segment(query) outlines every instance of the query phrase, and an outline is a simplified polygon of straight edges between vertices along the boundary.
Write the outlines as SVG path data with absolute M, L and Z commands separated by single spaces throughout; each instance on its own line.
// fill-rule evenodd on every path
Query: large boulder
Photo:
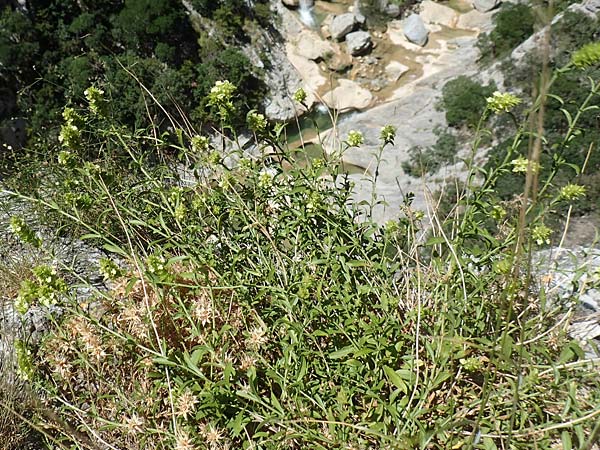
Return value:
M 348 53 L 354 56 L 364 55 L 370 51 L 373 45 L 370 33 L 365 31 L 356 31 L 346 35 L 346 41 L 347 49 Z
M 403 26 L 403 32 L 405 37 L 411 42 L 418 45 L 423 46 L 428 42 L 428 36 L 429 32 L 425 26 L 421 17 L 417 14 L 412 14 L 404 21 Z
M 492 10 L 498 6 L 501 2 L 501 0 L 474 0 L 473 3 L 473 7 L 478 11 L 483 12 L 487 12 Z
M 286 46 L 286 52 L 289 61 L 297 71 L 304 83 L 311 91 L 317 92 L 319 89 L 327 84 L 328 80 L 321 72 L 317 63 L 314 62 L 303 56 L 297 54 L 293 45 L 289 43 Z
M 332 39 L 339 40 L 343 40 L 346 35 L 351 32 L 355 29 L 358 23 L 357 22 L 356 15 L 352 13 L 346 13 L 344 14 L 338 15 L 333 18 L 329 27 L 329 31 Z
M 293 52 L 310 60 L 317 61 L 326 59 L 335 53 L 335 50 L 331 42 L 324 40 L 315 32 L 308 30 L 303 30 L 297 37 L 294 42 L 295 48 Z
M 324 95 L 323 96 L 323 100 L 329 108 L 335 109 L 341 112 L 366 109 L 373 103 L 373 96 L 369 90 L 363 88 L 357 83 L 353 81 L 345 79 L 339 79 L 339 86 Z
M 431 0 L 426 0 L 421 3 L 421 9 L 420 16 L 425 23 L 443 25 L 450 28 L 454 28 L 458 21 L 459 15 L 456 10 Z

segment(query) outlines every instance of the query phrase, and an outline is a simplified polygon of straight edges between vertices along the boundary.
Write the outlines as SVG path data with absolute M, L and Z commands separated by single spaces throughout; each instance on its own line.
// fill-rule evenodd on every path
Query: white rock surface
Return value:
M 346 13 L 333 17 L 329 26 L 329 30 L 332 39 L 337 40 L 343 40 L 346 35 L 351 32 L 356 28 L 357 24 L 356 16 L 352 13 Z
M 363 55 L 369 52 L 372 48 L 373 44 L 370 33 L 366 31 L 356 31 L 346 35 L 347 52 L 353 56 Z
M 293 53 L 314 61 L 324 59 L 336 52 L 332 43 L 321 38 L 316 32 L 309 30 L 303 30 L 293 41 L 294 48 Z
M 421 11 L 419 15 L 426 24 L 436 24 L 443 25 L 450 28 L 455 28 L 459 19 L 459 15 L 457 11 L 445 5 L 430 0 L 426 0 L 421 3 Z
M 429 31 L 425 26 L 421 17 L 417 14 L 411 14 L 403 23 L 403 31 L 404 35 L 409 41 L 423 47 L 427 43 Z
M 457 23 L 456 28 L 475 31 L 481 32 L 482 31 L 490 31 L 493 27 L 491 23 L 490 16 L 491 13 L 483 13 L 474 9 L 464 14 L 459 15 Z
M 397 61 L 391 61 L 384 69 L 388 80 L 392 82 L 396 82 L 403 75 L 409 70 L 409 67 Z
M 298 72 L 305 85 L 312 91 L 316 92 L 322 87 L 326 85 L 328 81 L 326 77 L 320 71 L 318 64 L 301 55 L 299 55 L 295 52 L 296 48 L 292 44 L 288 43 L 286 47 L 287 56 L 290 62 Z
M 473 7 L 477 10 L 481 12 L 487 12 L 492 10 L 498 6 L 501 2 L 501 0 L 474 0 L 473 3 Z
M 345 79 L 341 79 L 339 82 L 339 86 L 324 95 L 323 96 L 323 100 L 328 107 L 343 112 L 354 110 L 361 110 L 369 107 L 373 102 L 373 96 L 369 90 L 363 88 L 357 83 L 353 81 Z

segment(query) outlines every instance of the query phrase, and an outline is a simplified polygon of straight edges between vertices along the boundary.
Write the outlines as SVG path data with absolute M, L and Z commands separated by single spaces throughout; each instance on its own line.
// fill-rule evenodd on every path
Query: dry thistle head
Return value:
M 195 406 L 198 401 L 195 395 L 189 390 L 185 390 L 185 392 L 179 396 L 176 402 L 176 414 L 184 419 L 186 419 L 191 416 L 192 416 L 195 410 Z

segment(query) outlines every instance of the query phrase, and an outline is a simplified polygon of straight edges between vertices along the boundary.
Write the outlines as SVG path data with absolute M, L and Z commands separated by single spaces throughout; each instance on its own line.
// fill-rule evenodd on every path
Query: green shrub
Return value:
M 581 195 L 581 186 L 561 183 L 555 169 L 544 173 L 536 202 L 527 207 L 525 225 L 498 198 L 493 186 L 507 171 L 526 178 L 522 143 L 527 138 L 520 126 L 493 168 L 470 167 L 465 182 L 457 192 L 453 215 L 423 234 L 424 213 L 415 209 L 408 193 L 399 218 L 382 225 L 373 222 L 370 213 L 379 200 L 354 205 L 351 181 L 338 170 L 349 145 L 361 146 L 365 137 L 356 129 L 324 159 L 313 159 L 298 167 L 279 135 L 256 111 L 248 115 L 258 151 L 250 154 L 235 145 L 216 148 L 208 138 L 176 130 L 174 142 L 152 129 L 129 133 L 111 118 L 96 114 L 99 92 L 95 91 L 88 111 L 69 109 L 64 126 L 78 122 L 76 149 L 62 141 L 59 160 L 45 167 L 46 180 L 37 199 L 19 193 L 12 194 L 63 217 L 62 232 L 81 235 L 107 251 L 97 270 L 111 282 L 106 292 L 80 281 L 94 296 L 81 306 L 81 286 L 70 286 L 70 297 L 60 285 L 62 315 L 40 345 L 21 346 L 20 360 L 57 420 L 50 429 L 54 446 L 82 447 L 93 441 L 130 449 L 314 448 L 322 450 L 340 448 L 547 448 L 566 439 L 581 449 L 592 432 L 600 401 L 598 370 L 585 364 L 582 349 L 565 334 L 563 310 L 547 301 L 545 290 L 535 291 L 520 252 L 550 242 L 553 231 L 545 220 L 547 212 Z M 225 119 L 232 105 L 233 86 L 222 82 L 211 89 L 209 104 Z M 386 126 L 375 162 L 382 163 L 385 146 L 393 142 L 395 129 Z M 516 102 L 499 101 L 484 113 L 502 113 Z M 453 147 L 452 140 L 440 131 L 440 147 Z M 576 119 L 567 128 L 563 141 L 579 126 Z M 160 153 L 160 165 L 145 158 Z
M 403 163 L 402 168 L 409 175 L 417 177 L 427 174 L 432 174 L 436 172 L 443 166 L 453 163 L 457 152 L 458 141 L 455 135 L 440 127 L 436 127 L 433 132 L 438 136 L 435 144 L 425 149 L 417 146 L 409 149 L 410 160 Z
M 482 55 L 483 61 L 493 61 L 498 58 L 502 58 L 508 54 L 516 47 L 528 38 L 534 31 L 535 18 L 529 5 L 522 4 L 504 3 L 499 11 L 493 16 L 494 28 L 489 34 L 482 34 L 478 42 L 478 46 Z
M 446 111 L 446 120 L 449 126 L 454 127 L 468 126 L 471 127 L 476 126 L 482 115 L 486 106 L 486 98 L 491 96 L 496 89 L 494 82 L 484 86 L 466 76 L 462 75 L 446 83 L 442 90 L 441 107 Z

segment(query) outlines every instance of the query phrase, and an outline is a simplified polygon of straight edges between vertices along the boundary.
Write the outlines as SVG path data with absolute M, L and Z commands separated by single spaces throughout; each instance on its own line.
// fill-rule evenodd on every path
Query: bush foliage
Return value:
M 462 75 L 447 82 L 442 89 L 442 94 L 441 105 L 445 111 L 447 124 L 452 127 L 463 127 L 461 126 L 475 127 L 480 119 L 486 107 L 486 98 L 491 96 L 497 87 L 492 83 L 484 86 L 466 76 Z
M 457 196 L 457 211 L 424 234 L 424 213 L 413 208 L 408 195 L 400 218 L 380 226 L 369 216 L 378 199 L 366 205 L 351 204 L 352 186 L 339 163 L 348 147 L 362 145 L 362 133 L 354 131 L 325 159 L 314 159 L 299 168 L 274 128 L 258 112 L 249 113 L 247 127 L 254 131 L 256 149 L 252 153 L 231 143 L 225 147 L 181 129 L 168 139 L 144 128 L 131 135 L 106 112 L 103 92 L 93 88 L 86 90 L 87 109 L 64 111 L 61 148 L 34 194 L 11 193 L 51 212 L 63 229 L 106 250 L 97 270 L 107 279 L 108 290 L 82 283 L 93 293 L 83 306 L 75 286 L 65 287 L 69 268 L 44 266 L 33 270 L 35 277 L 24 283 L 16 300 L 27 309 L 37 307 L 31 285 L 61 306 L 62 314 L 52 316 L 54 327 L 41 344 L 17 347 L 20 371 L 43 395 L 46 408 L 54 413 L 40 418 L 53 443 L 83 449 L 97 444 L 132 449 L 316 448 L 549 448 L 557 442 L 586 446 L 600 402 L 597 371 L 589 369 L 578 344 L 568 339 L 562 308 L 531 282 L 520 252 L 531 246 L 543 246 L 552 239 L 552 231 L 544 222 L 546 212 L 585 193 L 577 184 L 561 185 L 554 172 L 548 174 L 535 203 L 525 203 L 526 224 L 521 223 L 515 208 L 500 201 L 494 187 L 501 174 L 512 171 L 525 178 L 528 165 L 521 146 L 527 129 L 517 129 L 503 159 L 485 171 L 471 165 L 464 192 Z M 228 123 L 235 87 L 228 83 L 217 83 L 207 101 L 229 136 L 236 133 Z M 483 115 L 506 111 L 515 98 L 500 93 L 488 105 Z M 381 136 L 381 152 L 394 141 L 394 127 L 384 127 Z M 18 222 L 20 235 L 28 236 L 26 224 Z M 579 125 L 573 120 L 566 135 Z

